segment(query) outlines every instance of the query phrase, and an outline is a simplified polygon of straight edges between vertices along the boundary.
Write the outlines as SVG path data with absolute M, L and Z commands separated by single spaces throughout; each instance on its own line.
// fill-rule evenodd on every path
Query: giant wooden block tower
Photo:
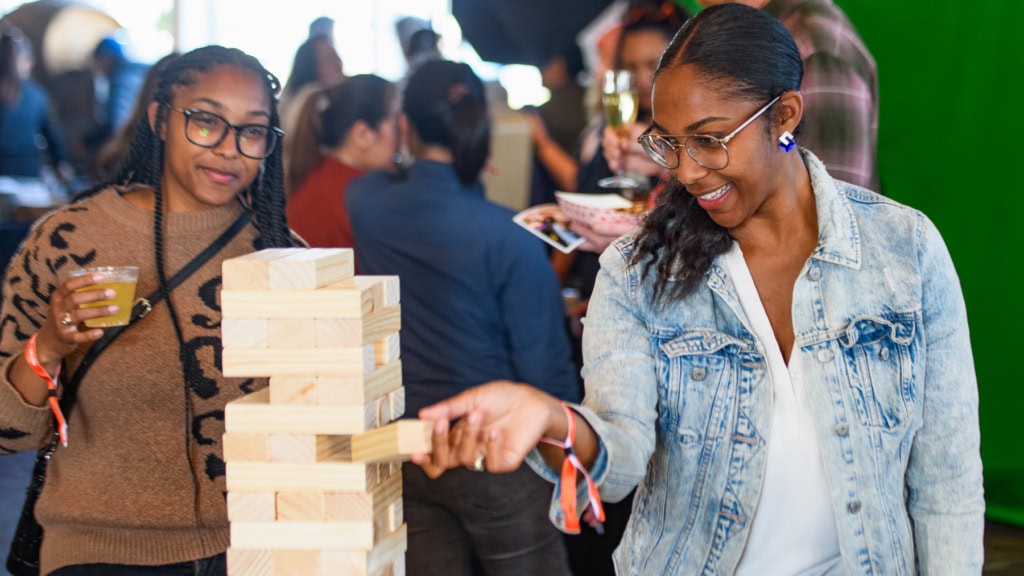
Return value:
M 228 404 L 225 417 L 224 456 L 227 463 L 227 508 L 232 530 L 227 569 L 231 576 L 331 575 L 356 576 L 403 576 L 406 533 L 402 511 L 400 462 L 405 454 L 429 451 L 430 423 L 413 420 L 397 420 L 405 410 L 399 354 L 400 305 L 398 277 L 353 276 L 353 252 L 348 249 L 268 249 L 223 262 L 222 317 L 223 371 L 226 376 L 270 377 L 269 387 Z

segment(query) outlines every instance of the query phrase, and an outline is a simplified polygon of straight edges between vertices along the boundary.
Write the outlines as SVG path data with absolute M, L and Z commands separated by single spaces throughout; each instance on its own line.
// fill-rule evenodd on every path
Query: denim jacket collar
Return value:
M 827 172 L 822 162 L 808 150 L 799 148 L 808 170 L 815 199 L 818 218 L 819 236 L 818 246 L 812 254 L 813 258 L 845 266 L 854 269 L 861 269 L 861 250 L 860 233 L 853 210 L 847 198 L 839 192 L 839 185 Z

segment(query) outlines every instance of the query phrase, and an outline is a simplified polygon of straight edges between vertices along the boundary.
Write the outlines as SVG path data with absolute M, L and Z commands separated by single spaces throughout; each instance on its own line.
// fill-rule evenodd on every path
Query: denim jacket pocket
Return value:
M 663 358 L 659 363 L 660 379 L 659 398 L 661 405 L 661 417 L 672 419 L 664 424 L 672 427 L 669 431 L 682 444 L 700 444 L 702 440 L 718 438 L 725 434 L 725 411 L 735 397 L 735 386 L 722 386 L 736 379 L 737 355 L 751 347 L 748 343 L 731 335 L 710 329 L 687 331 L 657 344 Z
M 916 369 L 917 346 L 915 338 L 917 327 L 917 319 L 915 313 L 888 313 L 879 315 L 866 315 L 853 319 L 842 331 L 838 340 L 842 350 L 854 406 L 862 424 L 869 427 L 890 430 L 899 429 L 908 421 L 916 401 L 915 373 Z

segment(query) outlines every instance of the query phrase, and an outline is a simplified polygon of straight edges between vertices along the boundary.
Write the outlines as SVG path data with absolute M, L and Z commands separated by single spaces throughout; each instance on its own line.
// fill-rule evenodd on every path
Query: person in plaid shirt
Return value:
M 801 90 L 804 100 L 804 121 L 797 139 L 800 144 L 812 150 L 825 164 L 829 172 L 834 178 L 880 192 L 877 167 L 878 89 L 876 64 L 854 27 L 839 7 L 830 0 L 737 0 L 741 3 L 762 9 L 778 18 L 794 38 L 803 60 L 804 72 Z M 730 0 L 697 0 L 704 7 L 724 3 Z

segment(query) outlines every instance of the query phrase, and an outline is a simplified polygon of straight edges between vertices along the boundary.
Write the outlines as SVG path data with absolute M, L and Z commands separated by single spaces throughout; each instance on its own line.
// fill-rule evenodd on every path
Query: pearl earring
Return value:
M 789 152 L 795 147 L 796 143 L 794 139 L 792 134 L 788 131 L 784 131 L 778 139 L 779 145 L 780 148 L 787 152 Z

